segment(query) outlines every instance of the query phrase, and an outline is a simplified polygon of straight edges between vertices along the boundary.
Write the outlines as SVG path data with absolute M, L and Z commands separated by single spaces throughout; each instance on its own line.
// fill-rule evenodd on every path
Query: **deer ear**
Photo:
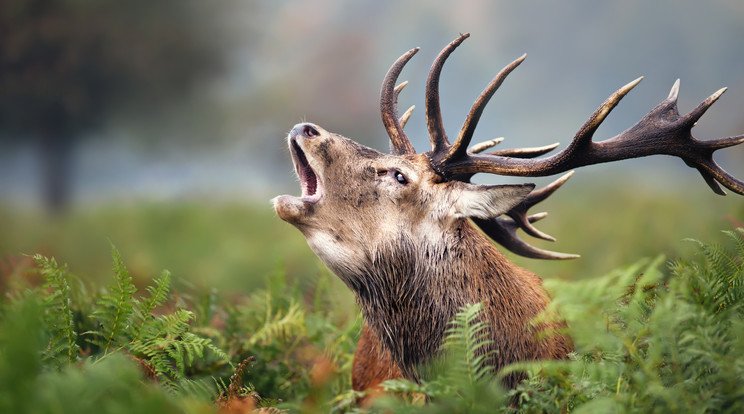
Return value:
M 535 184 L 509 185 L 479 185 L 462 183 L 458 183 L 462 190 L 454 205 L 455 217 L 459 218 L 468 217 L 486 219 L 499 216 L 507 212 L 524 200 L 527 195 L 534 189 Z

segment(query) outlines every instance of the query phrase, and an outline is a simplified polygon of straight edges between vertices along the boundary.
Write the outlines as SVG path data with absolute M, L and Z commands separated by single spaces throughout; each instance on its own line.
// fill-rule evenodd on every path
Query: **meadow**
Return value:
M 569 361 L 511 367 L 528 371 L 531 378 L 516 390 L 504 391 L 471 356 L 478 345 L 477 306 L 464 310 L 454 322 L 447 346 L 452 368 L 420 384 L 394 380 L 385 386 L 392 392 L 369 407 L 357 407 L 358 394 L 350 390 L 350 368 L 362 321 L 352 294 L 312 254 L 299 232 L 275 217 L 268 203 L 223 202 L 141 203 L 80 209 L 52 218 L 34 210 L 0 207 L 0 412 L 248 412 L 253 409 L 295 412 L 348 412 L 390 410 L 397 412 L 628 412 L 739 412 L 744 401 L 739 385 L 744 377 L 742 337 L 744 333 L 744 277 L 742 232 L 730 231 L 744 223 L 744 202 L 734 196 L 717 197 L 698 185 L 688 193 L 585 184 L 543 203 L 551 216 L 538 226 L 558 238 L 558 243 L 534 243 L 540 247 L 583 255 L 580 260 L 545 262 L 509 257 L 544 277 L 578 349 Z

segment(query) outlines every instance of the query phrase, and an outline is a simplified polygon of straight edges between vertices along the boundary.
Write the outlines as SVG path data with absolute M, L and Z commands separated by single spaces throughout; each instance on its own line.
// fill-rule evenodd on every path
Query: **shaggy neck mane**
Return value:
M 522 291 L 528 288 L 521 274 L 524 270 L 510 264 L 484 235 L 474 228 L 470 222 L 463 220 L 461 226 L 452 234 L 445 234 L 437 244 L 425 244 L 406 238 L 400 238 L 378 247 L 377 253 L 358 274 L 345 280 L 354 292 L 369 325 L 406 377 L 414 380 L 419 378 L 416 368 L 438 352 L 448 323 L 463 305 L 482 301 L 495 296 L 492 292 L 499 292 L 497 296 L 509 298 L 524 297 Z M 514 309 L 507 303 L 484 303 L 486 318 L 493 328 L 499 328 L 498 318 L 491 318 L 489 314 L 508 312 L 514 315 L 537 314 L 523 308 L 525 304 L 513 304 Z M 519 323 L 528 321 L 518 316 Z M 495 345 L 502 349 L 504 343 Z

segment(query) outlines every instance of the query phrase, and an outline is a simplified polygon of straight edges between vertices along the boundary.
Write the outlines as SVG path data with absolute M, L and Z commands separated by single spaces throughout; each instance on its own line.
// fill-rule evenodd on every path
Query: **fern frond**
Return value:
M 744 260 L 741 259 L 744 258 L 744 228 L 737 228 L 733 231 L 723 231 L 734 243 L 736 250 L 734 254 L 738 259 L 738 268 L 740 271 L 744 270 Z
M 92 316 L 100 321 L 100 331 L 95 335 L 104 339 L 97 342 L 104 350 L 104 358 L 111 348 L 122 342 L 129 342 L 122 339 L 130 328 L 131 318 L 134 312 L 137 300 L 134 296 L 136 289 L 117 249 L 112 244 L 112 256 L 114 264 L 114 272 L 115 284 L 109 287 L 109 292 L 101 296 L 97 302 L 99 308 L 95 310 Z
M 44 298 L 44 318 L 51 335 L 50 343 L 45 353 L 45 358 L 56 360 L 58 355 L 65 355 L 69 366 L 76 361 L 79 351 L 77 343 L 78 335 L 75 329 L 74 316 L 72 308 L 71 289 L 67 278 L 68 270 L 67 265 L 59 266 L 54 258 L 47 258 L 37 253 L 33 258 L 45 280 L 43 287 L 48 292 Z
M 739 234 L 732 232 L 724 232 L 735 242 L 737 250 L 733 255 L 723 245 L 717 244 L 708 245 L 701 242 L 697 242 L 700 249 L 705 259 L 703 263 L 693 263 L 683 267 L 675 274 L 689 280 L 693 295 L 699 304 L 704 306 L 714 312 L 722 312 L 737 308 L 740 312 L 744 312 L 744 308 L 741 304 L 744 300 L 744 265 L 742 261 L 744 250 L 744 242 Z M 742 233 L 741 229 L 737 229 L 737 233 Z
M 455 373 L 463 380 L 472 386 L 489 376 L 492 368 L 488 363 L 494 351 L 484 351 L 493 342 L 489 339 L 489 326 L 485 321 L 479 320 L 483 306 L 478 303 L 463 306 L 453 319 L 445 333 L 445 338 L 443 342 L 443 349 L 455 358 L 464 358 L 464 360 L 456 360 L 451 372 Z
M 178 309 L 172 314 L 162 315 L 146 323 L 142 335 L 143 338 L 159 337 L 177 337 L 188 331 L 190 322 L 194 316 L 193 312 L 185 309 Z
M 146 359 L 150 361 L 158 379 L 174 390 L 180 382 L 186 379 L 186 368 L 193 365 L 196 360 L 204 358 L 205 351 L 210 351 L 219 359 L 231 365 L 229 356 L 221 349 L 212 343 L 211 339 L 199 336 L 189 331 L 189 323 L 193 318 L 194 314 L 190 311 L 183 309 L 178 309 L 175 313 L 158 317 L 146 323 L 142 331 L 141 339 L 128 343 L 128 350 L 133 354 Z
M 706 260 L 706 263 L 712 271 L 720 275 L 728 275 L 734 272 L 741 270 L 741 263 L 737 263 L 733 256 L 729 254 L 729 253 L 724 246 L 718 243 L 714 244 L 708 244 L 692 239 L 687 239 L 694 242 L 698 245 Z M 738 238 L 732 233 L 734 232 L 723 232 L 736 240 Z
M 158 381 L 160 382 L 172 391 L 177 391 L 177 381 L 182 380 L 181 372 L 175 369 L 173 362 L 165 352 L 157 352 L 149 359 L 156 374 Z M 156 345 L 155 341 L 152 345 Z
M 305 314 L 300 305 L 293 300 L 286 312 L 279 311 L 272 315 L 270 304 L 267 305 L 266 321 L 251 337 L 249 341 L 250 346 L 258 344 L 264 345 L 276 341 L 284 341 L 288 338 L 296 336 L 304 335 L 306 331 L 305 322 Z
M 739 258 L 744 258 L 744 227 L 739 227 L 732 231 L 728 232 L 735 241 L 737 248 L 737 254 Z
M 148 286 L 147 289 L 149 296 L 144 302 L 140 302 L 135 305 L 135 310 L 138 325 L 134 328 L 133 332 L 132 341 L 134 342 L 138 340 L 146 324 L 154 318 L 153 312 L 157 307 L 162 305 L 167 299 L 170 288 L 170 272 L 164 270 L 159 277 L 154 280 L 154 285 Z

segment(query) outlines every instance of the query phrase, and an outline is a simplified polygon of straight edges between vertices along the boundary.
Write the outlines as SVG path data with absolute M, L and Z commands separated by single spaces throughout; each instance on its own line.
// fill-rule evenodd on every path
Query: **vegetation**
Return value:
M 62 398 L 62 412 L 105 412 L 135 408 L 137 412 L 186 411 L 200 412 L 232 407 L 238 402 L 241 408 L 277 404 L 280 398 L 285 401 L 303 401 L 326 389 L 329 396 L 340 393 L 350 381 L 348 374 L 361 319 L 333 313 L 327 283 L 318 279 L 313 297 L 304 297 L 297 285 L 289 287 L 282 274 L 271 275 L 265 290 L 258 291 L 243 300 L 231 301 L 212 292 L 201 294 L 173 290 L 169 272 L 163 271 L 143 293 L 137 290 L 117 250 L 112 249 L 114 282 L 99 292 L 71 274 L 53 258 L 34 255 L 35 267 L 19 280 L 8 281 L 14 287 L 5 291 L 0 308 L 0 402 L 0 412 L 56 412 Z M 144 401 L 133 402 L 142 393 Z M 43 392 L 44 398 L 35 397 L 37 392 Z
M 686 241 L 691 249 L 670 260 L 661 255 L 616 269 L 605 276 L 575 280 L 547 279 L 545 284 L 554 297 L 551 313 L 562 315 L 577 349 L 568 360 L 517 364 L 493 376 L 478 351 L 484 340 L 478 304 L 467 307 L 451 322 L 442 359 L 432 364 L 427 380 L 417 383 L 397 379 L 383 384 L 389 393 L 374 399 L 371 406 L 359 407 L 356 402 L 363 395 L 349 389 L 351 364 L 362 320 L 347 290 L 335 276 L 313 265 L 298 277 L 298 264 L 264 264 L 266 277 L 235 289 L 203 287 L 209 280 L 185 281 L 179 271 L 164 271 L 154 278 L 144 273 L 148 266 L 127 266 L 143 260 L 137 252 L 129 253 L 112 248 L 113 274 L 77 276 L 58 261 L 48 255 L 6 256 L 0 263 L 0 412 L 249 412 L 256 409 L 311 412 L 741 412 L 744 396 L 740 385 L 744 377 L 744 229 L 726 232 L 723 245 Z M 133 234 L 146 229 L 160 237 L 145 244 L 145 248 L 164 251 L 185 232 L 220 223 L 207 214 L 199 220 L 183 221 L 187 230 L 178 230 L 186 207 L 166 213 L 164 206 L 137 213 L 148 221 L 125 227 Z M 527 373 L 527 380 L 514 390 L 501 389 L 498 378 L 515 369 Z M 96 231 L 117 230 L 114 211 L 97 218 L 72 217 L 68 220 L 110 226 Z M 234 221 L 238 208 L 218 214 L 241 232 L 248 224 Z M 70 234 L 71 225 L 58 222 L 57 237 L 83 237 Z M 235 268 L 215 260 L 215 273 Z M 24 220 L 8 221 L 7 229 L 22 225 Z M 230 240 L 228 227 L 214 229 Z M 201 247 L 213 241 L 208 234 Z M 169 222 L 165 226 L 152 216 Z

